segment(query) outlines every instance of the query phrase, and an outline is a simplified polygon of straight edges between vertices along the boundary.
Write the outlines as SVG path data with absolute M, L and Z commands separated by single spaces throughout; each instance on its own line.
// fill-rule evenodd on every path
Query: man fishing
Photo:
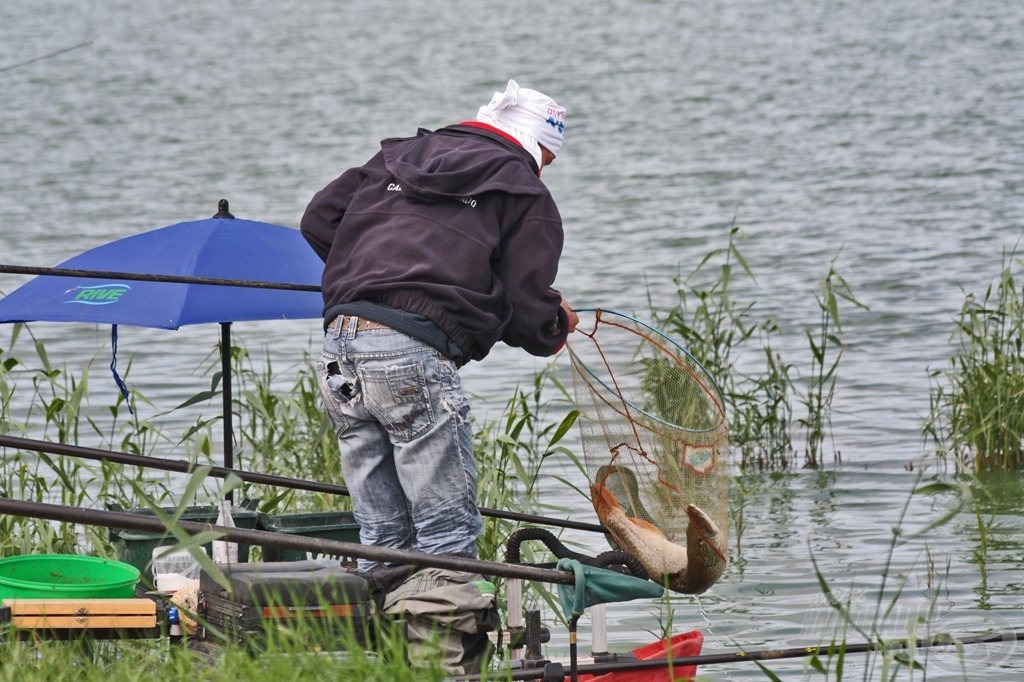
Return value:
M 343 471 L 363 544 L 474 558 L 482 523 L 476 501 L 476 475 L 468 404 L 456 369 L 470 361 L 483 359 L 498 340 L 537 356 L 556 354 L 579 319 L 553 285 L 563 244 L 562 221 L 551 194 L 540 179 L 542 169 L 553 161 L 563 145 L 565 109 L 548 96 L 512 81 L 469 121 L 408 137 L 382 140 L 380 151 L 363 166 L 347 170 L 313 197 L 300 223 L 303 236 L 325 262 L 323 281 L 325 341 L 316 370 L 324 406 L 339 439 Z M 370 570 L 377 563 L 360 559 L 360 570 Z

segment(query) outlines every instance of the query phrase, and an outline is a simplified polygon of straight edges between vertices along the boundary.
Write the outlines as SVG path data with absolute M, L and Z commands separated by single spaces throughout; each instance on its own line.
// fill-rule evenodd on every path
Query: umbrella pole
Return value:
M 233 468 L 233 430 L 232 426 L 233 416 L 231 385 L 231 345 L 230 322 L 223 322 L 221 326 L 221 352 L 223 389 L 222 393 L 224 442 L 223 455 L 223 466 L 228 469 Z M 228 491 L 225 498 L 230 504 L 233 500 L 233 491 Z

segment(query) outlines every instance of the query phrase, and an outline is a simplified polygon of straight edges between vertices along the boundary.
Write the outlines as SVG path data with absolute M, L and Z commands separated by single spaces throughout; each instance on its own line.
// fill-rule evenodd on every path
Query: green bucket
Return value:
M 0 560 L 0 600 L 13 598 L 30 599 L 72 599 L 133 598 L 141 574 L 135 567 L 118 561 L 87 556 L 56 554 L 39 554 L 8 557 Z

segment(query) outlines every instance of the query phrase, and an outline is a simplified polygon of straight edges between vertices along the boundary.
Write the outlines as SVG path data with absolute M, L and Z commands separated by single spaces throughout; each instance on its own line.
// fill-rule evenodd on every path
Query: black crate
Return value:
M 275 515 L 260 513 L 257 528 L 267 531 L 307 537 L 356 543 L 360 543 L 359 528 L 351 511 L 336 511 L 334 512 L 318 512 Z M 263 560 L 269 562 L 296 561 L 320 558 L 308 552 L 263 547 Z M 344 557 L 329 557 L 333 559 L 340 559 Z
M 119 560 L 132 565 L 139 569 L 143 579 L 147 584 L 151 582 L 150 565 L 153 550 L 159 546 L 175 546 L 178 542 L 173 534 L 110 528 L 110 538 L 116 549 Z M 180 520 L 214 524 L 219 516 L 217 506 L 189 506 L 184 511 Z M 246 508 L 232 507 L 232 517 L 237 528 L 256 529 L 258 522 L 258 512 Z M 247 562 L 250 547 L 246 544 L 238 544 L 239 562 Z M 132 509 L 130 513 L 151 517 L 155 517 L 154 511 L 147 509 Z M 208 556 L 212 554 L 212 544 L 208 543 L 204 546 Z M 173 513 L 174 508 L 161 508 L 168 514 Z M 117 511 L 124 511 L 119 508 L 111 507 Z
M 311 640 L 310 644 L 328 650 L 342 649 L 347 642 L 364 648 L 369 639 L 371 604 L 368 583 L 358 575 L 330 562 L 308 561 L 304 562 L 279 562 L 223 567 L 232 590 L 225 589 L 204 572 L 200 580 L 199 613 L 209 623 L 203 638 L 251 645 L 259 643 L 271 627 L 275 632 L 293 625 L 304 628 L 301 633 Z

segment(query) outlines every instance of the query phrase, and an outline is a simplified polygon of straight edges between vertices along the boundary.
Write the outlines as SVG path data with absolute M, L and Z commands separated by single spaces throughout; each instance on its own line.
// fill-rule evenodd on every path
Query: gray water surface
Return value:
M 674 276 L 690 273 L 705 254 L 726 246 L 734 222 L 746 236 L 740 247 L 757 279 L 736 278 L 734 294 L 782 329 L 775 342 L 802 377 L 810 371 L 805 331 L 818 327 L 817 289 L 832 263 L 868 310 L 842 307 L 846 343 L 832 424 L 842 463 L 829 471 L 749 479 L 741 544 L 723 581 L 701 599 L 678 599 L 673 628 L 705 631 L 705 651 L 813 644 L 833 636 L 840 624 L 824 601 L 810 558 L 863 619 L 904 637 L 919 615 L 938 630 L 973 631 L 1022 625 L 1020 496 L 983 518 L 993 524 L 986 554 L 980 561 L 977 518 L 970 513 L 888 551 L 927 451 L 919 434 L 929 407 L 929 371 L 947 368 L 954 320 L 967 293 L 983 294 L 1022 235 L 1024 215 L 1024 5 L 994 0 L 628 2 L 624 0 L 496 3 L 282 0 L 276 3 L 11 0 L 0 5 L 0 262 L 48 267 L 100 243 L 152 228 L 211 215 L 224 196 L 237 216 L 295 227 L 311 195 L 348 166 L 369 158 L 379 140 L 466 119 L 511 77 L 550 94 L 569 108 L 565 148 L 545 177 L 563 213 L 567 240 L 558 285 L 577 307 L 601 306 L 648 317 L 648 296 L 660 307 L 676 303 Z M 212 326 L 171 332 L 123 328 L 119 349 L 133 361 L 132 385 L 167 410 L 208 385 L 209 378 L 191 368 L 208 361 L 218 335 Z M 502 347 L 463 373 L 478 416 L 498 413 L 511 392 L 548 363 Z M 236 324 L 236 339 L 271 356 L 276 369 L 287 373 L 315 343 L 318 321 Z M 69 369 L 109 357 L 109 329 L 39 324 L 33 331 Z M 658 628 L 657 609 L 628 604 L 609 608 L 612 646 L 645 643 Z M 970 679 L 1013 680 L 1024 668 L 1021 654 L 1009 645 L 969 650 Z M 903 522 L 924 529 L 950 505 L 949 499 L 914 496 Z M 877 618 L 873 593 L 892 555 L 888 586 L 906 581 L 897 611 Z M 559 467 L 552 462 L 549 497 L 592 519 L 588 504 L 553 480 Z M 704 669 L 714 679 L 760 679 L 753 665 Z M 932 658 L 928 679 L 962 679 L 955 661 Z M 116 391 L 96 369 L 92 387 L 104 405 Z M 798 661 L 770 665 L 788 679 L 802 674 Z M 878 679 L 882 671 L 857 667 L 847 663 L 847 676 Z M 85 41 L 89 45 L 42 60 L 16 65 Z M 9 291 L 25 279 L 0 274 L 0 290 Z M 756 346 L 739 363 L 757 363 Z

